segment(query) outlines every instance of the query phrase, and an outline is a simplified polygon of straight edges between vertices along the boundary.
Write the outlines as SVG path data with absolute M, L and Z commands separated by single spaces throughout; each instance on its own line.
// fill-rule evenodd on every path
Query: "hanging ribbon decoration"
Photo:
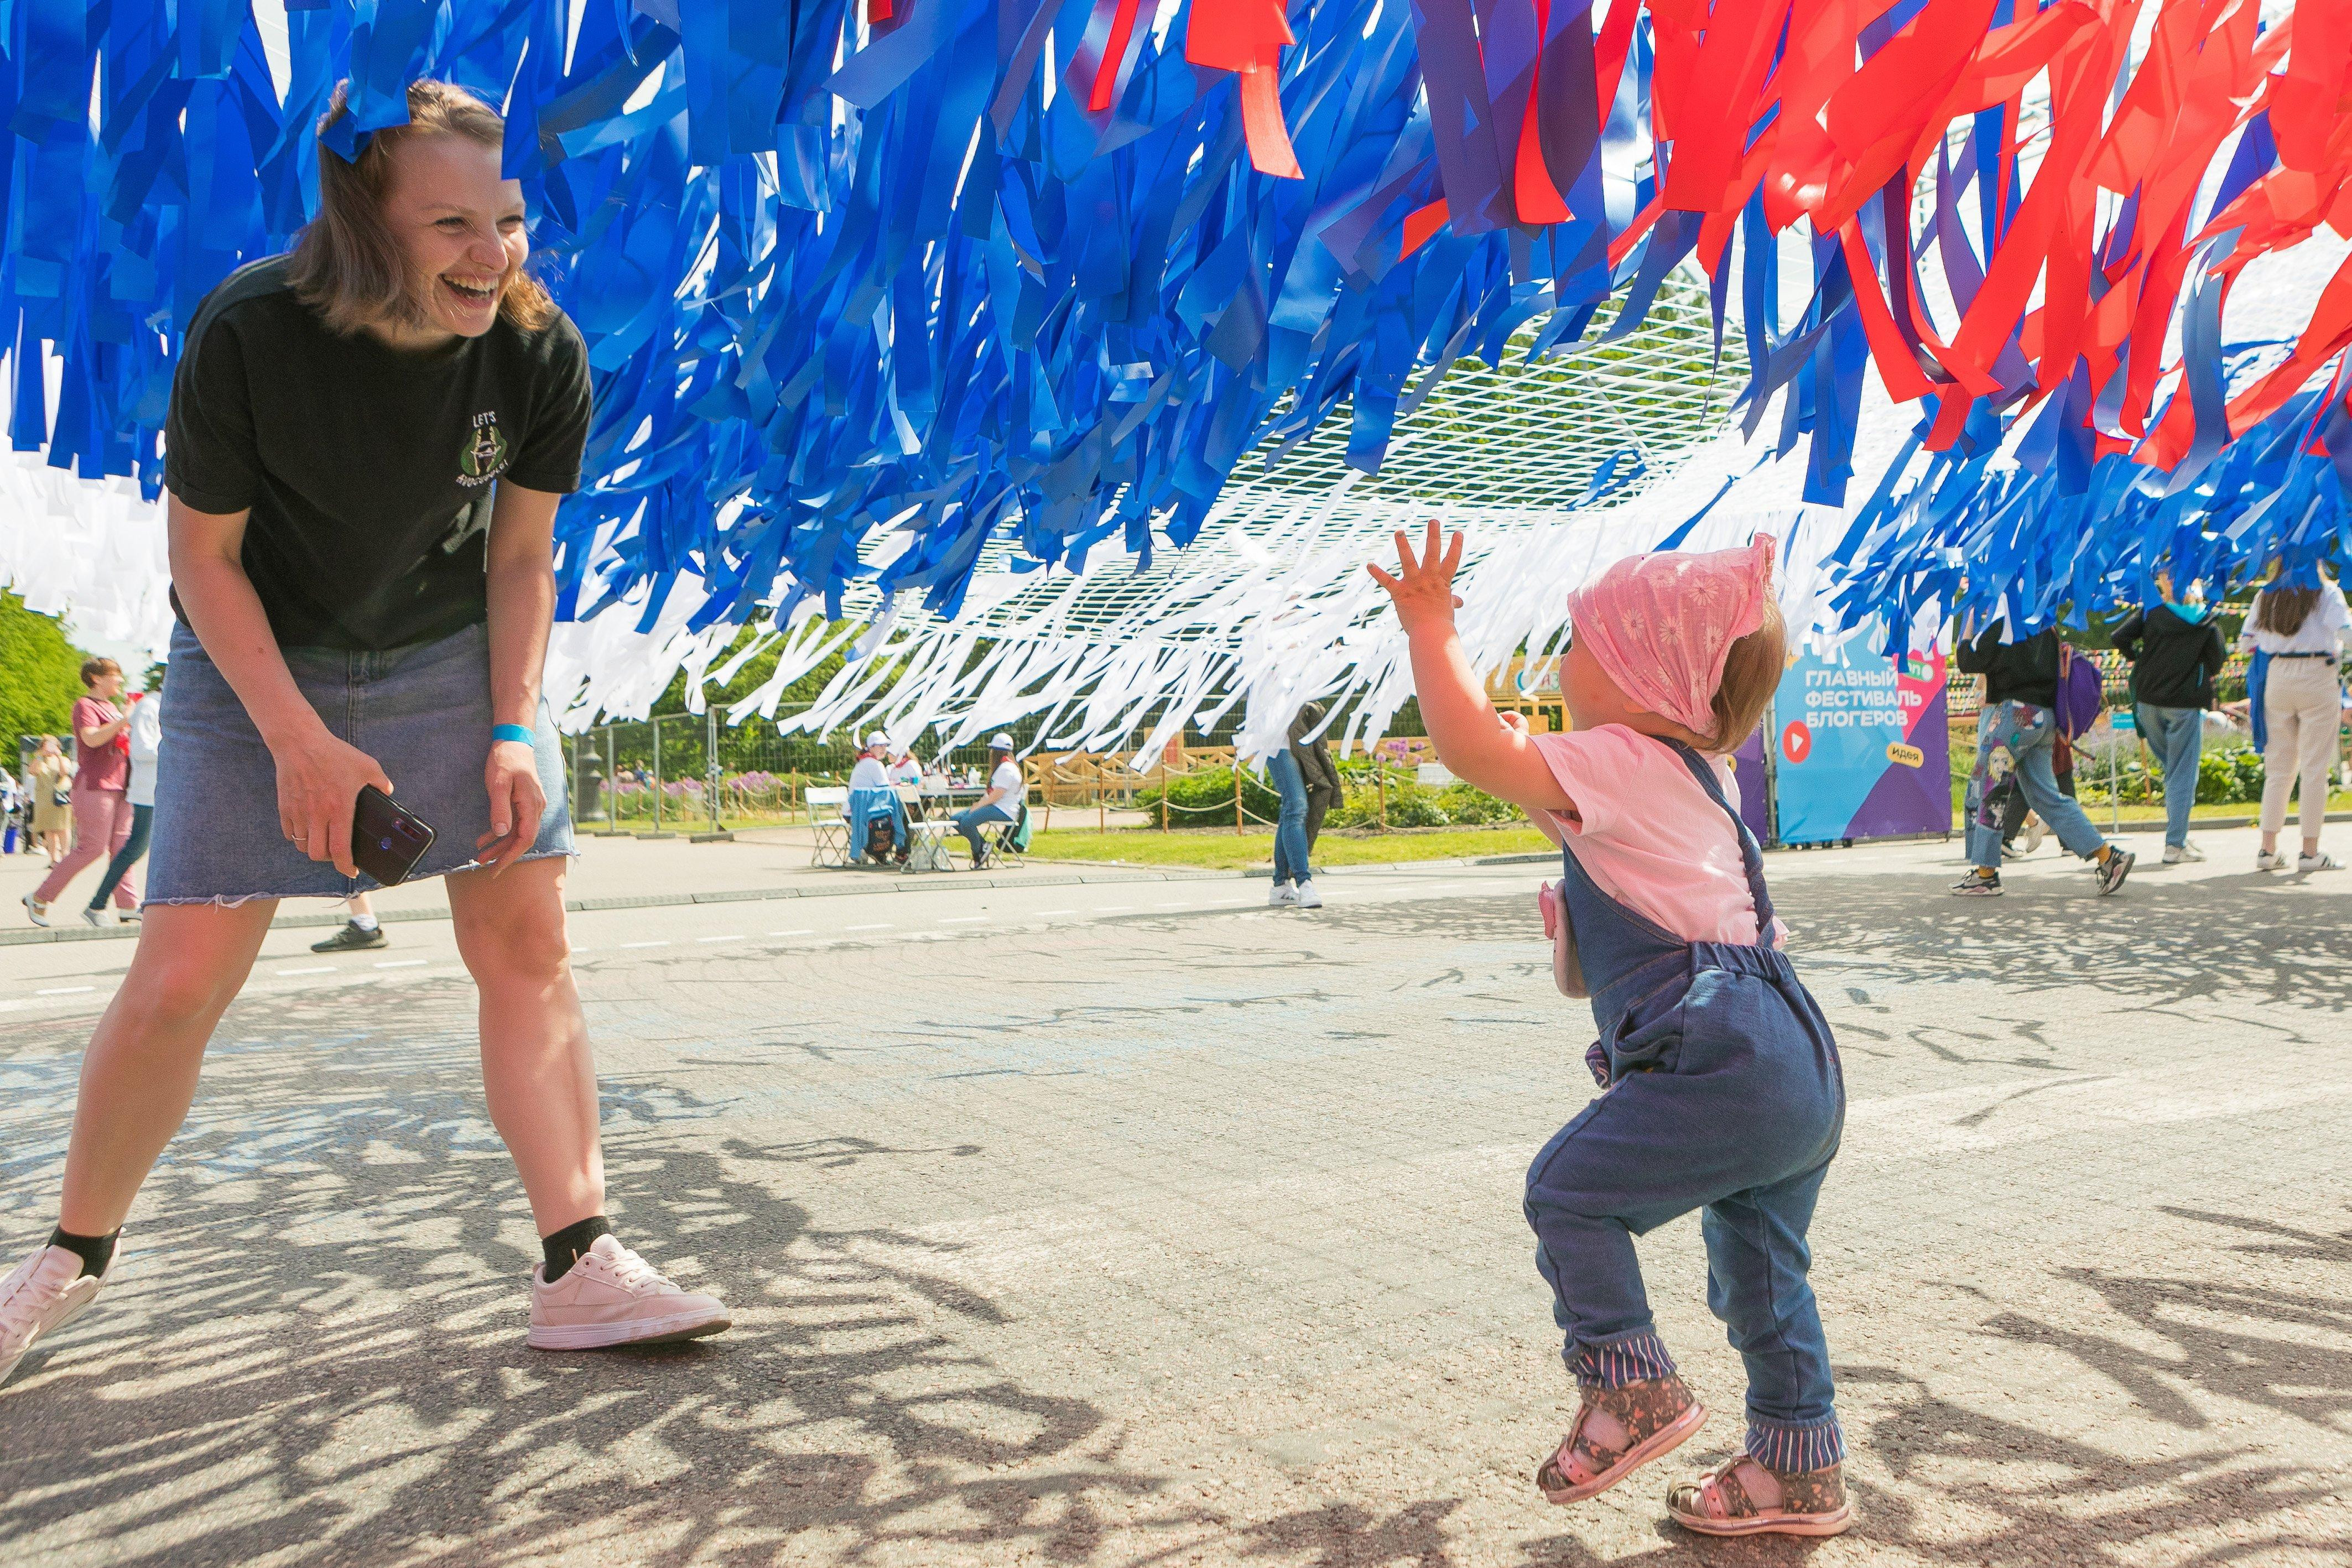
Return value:
M 506 109 L 506 172 L 524 183 L 541 267 L 590 344 L 599 408 L 583 489 L 558 517 L 562 615 L 623 611 L 650 631 L 691 579 L 694 629 L 840 605 L 855 581 L 955 614 L 984 544 L 1010 534 L 1025 565 L 1070 569 L 1192 539 L 1238 464 L 1277 458 L 1339 417 L 1352 465 L 1377 471 L 1396 428 L 1454 361 L 1550 350 L 1637 326 L 1677 266 L 1707 273 L 1718 334 L 1749 371 L 1737 416 L 1777 453 L 1806 448 L 1806 500 L 1845 505 L 1869 368 L 1919 419 L 1916 464 L 1862 506 L 1842 558 L 1855 596 L 1916 600 L 1929 582 L 2088 607 L 2122 590 L 2156 550 L 2189 551 L 2220 571 L 2305 545 L 2344 557 L 2352 432 L 2339 367 L 2352 341 L 2352 270 L 2318 290 L 2306 320 L 2258 362 L 2232 353 L 2233 290 L 2325 226 L 2352 232 L 2352 11 L 2310 4 L 2265 28 L 2258 0 L 1186 0 L 1167 14 L 1129 0 L 640 0 L 573 8 L 562 0 L 319 0 L 267 34 L 247 0 L 0 0 L 0 86 L 11 102 L 0 310 L 12 445 L 92 480 L 125 476 L 154 496 L 173 367 L 198 301 L 233 268 L 289 246 L 316 192 L 312 123 L 338 78 L 354 82 L 350 139 L 401 119 L 405 81 L 445 76 Z

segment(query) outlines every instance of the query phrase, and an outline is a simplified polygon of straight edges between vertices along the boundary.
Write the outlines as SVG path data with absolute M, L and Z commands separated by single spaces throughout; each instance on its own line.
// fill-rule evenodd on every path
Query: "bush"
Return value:
M 2224 750 L 2209 750 L 2200 754 L 2196 797 L 2198 804 L 2221 804 L 2259 802 L 2264 777 L 2261 755 L 2249 747 L 2238 747 Z
M 1465 783 L 1456 782 L 1439 790 L 1439 804 L 1453 823 L 1466 825 L 1486 825 L 1520 820 L 1521 814 L 1516 806 L 1487 794 Z
M 1409 769 L 1384 764 L 1386 827 L 1393 829 L 1493 824 L 1518 820 L 1517 809 L 1460 781 L 1438 789 L 1420 784 Z M 1215 767 L 1176 777 L 1167 782 L 1169 827 L 1230 827 L 1234 821 L 1233 770 Z M 1339 763 L 1346 798 L 1325 820 L 1330 830 L 1380 831 L 1382 823 L 1382 789 L 1375 778 L 1374 765 L 1360 758 Z M 1244 769 L 1243 805 L 1254 824 L 1270 824 L 1279 817 L 1279 795 L 1262 773 Z M 1135 802 L 1155 826 L 1160 821 L 1162 790 L 1154 787 L 1138 792 Z
M 16 741 L 19 735 L 66 734 L 72 702 L 83 694 L 78 672 L 85 654 L 68 641 L 57 619 L 26 609 L 17 593 L 0 593 L 0 760 L 12 773 L 16 766 Z
M 1163 793 L 1167 802 L 1167 824 L 1171 827 L 1233 826 L 1234 779 L 1232 767 L 1220 767 L 1173 776 L 1163 788 L 1151 788 L 1136 792 L 1136 807 L 1146 811 L 1155 825 L 1160 821 Z M 1271 824 L 1279 815 L 1279 795 L 1262 774 L 1244 768 L 1242 780 L 1243 806 L 1249 818 Z

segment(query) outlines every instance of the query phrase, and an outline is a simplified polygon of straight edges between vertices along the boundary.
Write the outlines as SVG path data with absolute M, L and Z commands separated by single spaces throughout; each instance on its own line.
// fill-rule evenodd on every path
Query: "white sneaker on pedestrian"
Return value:
M 108 910 L 85 907 L 81 912 L 81 917 L 88 925 L 94 927 L 102 927 L 112 924 L 112 915 Z
M 718 1333 L 731 1326 L 731 1316 L 721 1301 L 710 1295 L 685 1291 L 610 1235 L 602 1236 L 551 1286 L 543 1281 L 543 1265 L 533 1265 L 529 1346 L 547 1350 L 586 1349 L 678 1341 Z
M 2256 859 L 2256 868 L 2258 872 L 2269 872 L 2284 868 L 2286 863 L 2285 856 L 2278 852 L 2271 851 L 2263 851 L 2258 852 Z
M 2165 863 L 2200 862 L 2207 859 L 2204 852 L 2192 841 L 2185 840 L 2180 845 L 2167 845 L 2163 857 Z
M 2045 824 L 2036 812 L 2028 816 L 2022 829 L 2022 836 L 2025 841 L 2025 852 L 2030 854 L 2039 850 L 2046 836 L 2048 830 Z
M 5 1382 L 37 1341 L 61 1329 L 88 1308 L 113 1270 L 112 1260 L 101 1276 L 84 1276 L 79 1254 L 48 1244 L 24 1260 L 0 1284 L 0 1384 Z
M 1297 907 L 1304 909 L 1321 908 L 1323 904 L 1310 879 L 1297 884 L 1294 902 Z
M 1297 902 L 1297 894 L 1291 883 L 1278 881 L 1274 883 L 1267 901 L 1269 907 L 1291 906 Z
M 37 926 L 47 927 L 49 923 L 47 917 L 49 905 L 36 899 L 31 894 L 26 894 L 21 900 L 33 924 Z
M 2336 869 L 2337 864 L 2328 854 L 2322 853 L 2297 855 L 2296 869 L 2298 873 L 2309 873 L 2333 869 Z

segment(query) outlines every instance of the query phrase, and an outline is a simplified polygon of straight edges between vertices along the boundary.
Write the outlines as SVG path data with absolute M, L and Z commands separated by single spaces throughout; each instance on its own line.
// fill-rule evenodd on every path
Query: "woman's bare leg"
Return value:
M 68 1233 L 105 1236 L 121 1227 L 142 1182 L 185 1116 L 196 1086 L 204 1051 L 221 1016 L 243 986 L 276 909 L 276 900 L 254 900 L 239 906 L 150 904 L 130 968 L 86 1049 L 66 1167 L 59 1223 Z
M 566 859 L 550 858 L 518 863 L 499 873 L 468 872 L 446 878 L 457 946 L 479 991 L 479 1022 L 485 1092 L 490 1115 L 515 1162 L 541 1237 L 604 1212 L 604 1196 L 594 1065 L 569 961 L 563 896 Z

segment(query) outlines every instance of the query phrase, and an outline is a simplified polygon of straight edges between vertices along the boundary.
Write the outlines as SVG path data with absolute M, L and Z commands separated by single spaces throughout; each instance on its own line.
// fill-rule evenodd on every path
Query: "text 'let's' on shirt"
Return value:
M 213 515 L 248 510 L 241 559 L 280 646 L 383 650 L 444 638 L 487 619 L 486 545 L 497 481 L 558 495 L 576 491 L 591 413 L 589 366 L 583 339 L 566 316 L 530 332 L 499 319 L 488 333 L 423 352 L 395 350 L 368 332 L 340 336 L 290 290 L 283 256 L 240 267 L 201 303 L 177 367 L 167 423 L 165 485 L 186 507 Z

